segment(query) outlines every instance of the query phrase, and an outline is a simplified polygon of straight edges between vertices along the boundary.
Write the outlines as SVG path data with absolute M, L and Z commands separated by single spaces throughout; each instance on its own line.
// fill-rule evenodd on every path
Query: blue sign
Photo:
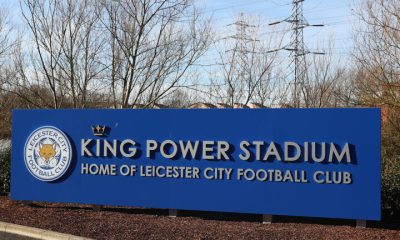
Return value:
M 300 216 L 373 220 L 380 220 L 380 109 L 213 109 L 179 110 L 160 109 L 152 110 L 13 110 L 11 198 L 15 200 L 24 200 L 160 208 Z

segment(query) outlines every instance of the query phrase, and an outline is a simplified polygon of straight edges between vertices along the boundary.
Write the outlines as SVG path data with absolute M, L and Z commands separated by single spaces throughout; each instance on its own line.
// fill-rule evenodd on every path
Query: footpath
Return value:
M 0 222 L 0 239 L 5 240 L 90 240 L 89 238 L 85 238 L 72 235 L 55 232 L 41 229 L 8 223 Z

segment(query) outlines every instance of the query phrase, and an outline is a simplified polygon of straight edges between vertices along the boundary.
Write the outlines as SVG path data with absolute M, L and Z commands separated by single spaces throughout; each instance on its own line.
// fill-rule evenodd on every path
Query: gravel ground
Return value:
M 261 224 L 259 215 L 179 211 L 179 218 L 168 218 L 166 210 L 152 209 L 104 207 L 102 211 L 93 211 L 90 205 L 43 203 L 34 203 L 30 206 L 17 202 L 10 201 L 8 197 L 0 197 L 0 221 L 45 229 L 65 233 L 98 239 L 237 239 L 347 239 L 400 239 L 400 219 L 394 219 L 381 223 L 375 222 L 369 223 L 369 227 L 365 229 L 358 229 L 354 227 L 354 221 L 343 221 L 339 220 L 283 217 L 275 217 L 273 225 Z

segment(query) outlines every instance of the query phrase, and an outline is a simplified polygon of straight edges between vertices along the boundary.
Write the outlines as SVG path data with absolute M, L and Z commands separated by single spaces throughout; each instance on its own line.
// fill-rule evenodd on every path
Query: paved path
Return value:
M 37 239 L 26 237 L 27 236 L 22 236 L 8 233 L 0 232 L 0 239 L 3 240 L 35 240 Z
M 41 229 L 14 224 L 4 222 L 0 222 L 0 239 L 3 240 L 89 240 L 88 238 L 84 238 L 67 234 L 60 233 Z

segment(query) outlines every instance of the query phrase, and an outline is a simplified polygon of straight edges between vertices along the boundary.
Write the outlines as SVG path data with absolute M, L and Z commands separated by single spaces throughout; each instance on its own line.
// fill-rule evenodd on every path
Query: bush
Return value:
M 5 194 L 10 192 L 10 181 L 11 161 L 11 147 L 9 146 L 1 146 L 3 147 L 0 152 L 0 194 Z
M 400 119 L 397 112 L 395 116 L 391 116 L 390 120 L 387 124 L 383 125 L 382 132 L 382 213 L 385 215 L 395 216 L 400 216 L 400 144 L 400 131 L 398 131 L 400 124 Z
M 383 158 L 382 185 L 382 206 L 383 214 L 388 215 L 392 215 L 400 216 L 400 159 L 387 159 Z

